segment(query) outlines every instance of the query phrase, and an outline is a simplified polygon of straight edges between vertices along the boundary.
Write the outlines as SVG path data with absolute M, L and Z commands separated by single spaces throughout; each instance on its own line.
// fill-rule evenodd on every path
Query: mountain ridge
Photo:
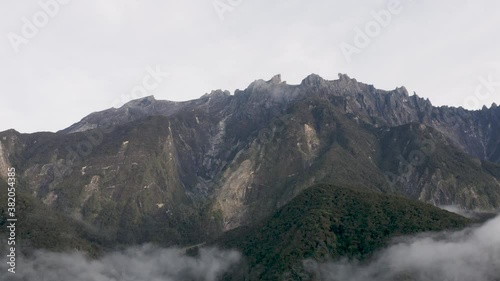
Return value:
M 170 116 L 188 107 L 198 108 L 211 106 L 212 98 L 228 104 L 239 96 L 244 95 L 253 102 L 258 102 L 258 98 L 266 98 L 264 105 L 279 102 L 288 102 L 303 98 L 306 92 L 320 90 L 319 94 L 333 95 L 342 99 L 337 102 L 343 102 L 345 113 L 351 113 L 360 116 L 369 116 L 370 122 L 377 126 L 387 125 L 391 126 L 417 122 L 433 126 L 445 133 L 467 152 L 482 159 L 487 159 L 496 162 L 500 160 L 500 150 L 496 148 L 499 143 L 491 143 L 490 139 L 476 141 L 473 135 L 480 135 L 487 131 L 486 127 L 500 123 L 500 110 L 493 104 L 489 109 L 475 110 L 467 110 L 462 107 L 454 107 L 444 106 L 436 107 L 427 99 L 423 99 L 415 94 L 410 96 L 406 88 L 400 87 L 387 91 L 376 89 L 373 85 L 361 83 L 345 74 L 339 74 L 339 80 L 326 80 L 316 74 L 310 74 L 299 85 L 289 85 L 282 81 L 279 74 L 267 81 L 257 80 L 253 82 L 244 90 L 236 90 L 232 96 L 228 91 L 216 90 L 197 99 L 182 102 L 162 101 L 149 97 L 131 101 L 118 109 L 110 109 L 94 113 L 60 132 L 67 133 L 85 130 L 98 127 L 98 120 L 105 120 L 114 112 L 120 112 L 118 117 L 112 117 L 107 121 L 114 125 L 120 124 L 153 115 Z M 145 112 L 143 107 L 137 106 L 145 103 L 153 105 L 149 112 Z M 263 96 L 253 96 L 254 91 L 268 93 Z M 489 124 L 480 124 L 486 118 L 492 119 Z M 466 120 L 472 120 L 474 126 L 465 125 Z M 456 127 L 458 122 L 461 126 Z
M 120 239 L 124 242 L 154 241 L 168 245 L 179 243 L 194 244 L 213 238 L 228 230 L 255 223 L 265 218 L 313 185 L 319 183 L 331 183 L 347 186 L 358 186 L 381 193 L 392 193 L 437 205 L 456 205 L 463 209 L 492 211 L 500 209 L 500 135 L 499 108 L 477 111 L 433 107 L 430 102 L 415 95 L 409 96 L 406 88 L 384 91 L 341 74 L 338 80 L 328 81 L 312 73 L 299 85 L 287 85 L 278 75 L 267 81 L 257 80 L 244 90 L 238 90 L 232 95 L 226 91 L 219 90 L 195 100 L 184 102 L 162 102 L 150 97 L 133 101 L 120 108 L 92 114 L 67 129 L 56 133 L 21 134 L 14 131 L 0 132 L 0 166 L 14 166 L 18 171 L 20 189 L 56 211 L 70 215 L 108 233 L 112 239 Z M 157 233 L 171 233 L 163 237 Z

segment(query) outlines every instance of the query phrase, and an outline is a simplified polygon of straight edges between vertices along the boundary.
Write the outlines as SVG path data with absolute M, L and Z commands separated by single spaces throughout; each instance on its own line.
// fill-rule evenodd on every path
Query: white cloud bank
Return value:
M 495 281 L 500 280 L 500 216 L 481 226 L 458 232 L 427 235 L 422 235 L 399 242 L 382 251 L 370 262 L 366 264 L 344 261 L 343 262 L 318 264 L 313 261 L 305 261 L 304 265 L 308 271 L 316 275 L 318 280 L 327 281 L 382 281 L 401 280 L 424 281 Z
M 317 264 L 317 262 L 310 260 L 304 262 L 304 268 L 318 280 L 325 281 L 390 281 L 394 280 L 429 281 L 500 281 L 500 216 L 482 225 L 460 231 L 418 235 L 410 238 L 402 238 L 394 244 L 378 253 L 371 261 L 364 263 L 346 261 Z M 162 249 L 149 245 L 138 247 L 132 247 L 120 252 L 109 253 L 96 260 L 89 259 L 82 253 L 54 253 L 40 250 L 30 258 L 22 258 L 17 262 L 16 274 L 7 274 L 6 264 L 0 264 L 0 281 L 65 281 L 69 280 L 76 281 L 178 281 L 182 280 L 203 281 L 216 281 L 225 273 L 229 272 L 238 265 L 242 257 L 237 251 L 220 250 L 215 248 L 202 248 L 197 256 L 186 256 L 179 248 Z
M 88 259 L 83 253 L 78 252 L 61 254 L 43 251 L 39 251 L 31 258 L 19 260 L 15 274 L 8 273 L 4 264 L 0 265 L 1 272 L 0 281 L 13 281 L 18 280 L 31 281 L 166 281 L 192 280 L 197 281 L 215 281 L 224 273 L 231 269 L 231 267 L 239 262 L 240 254 L 235 251 L 223 251 L 213 248 L 201 248 L 198 256 L 193 257 L 183 254 L 181 250 L 175 248 L 169 249 L 159 249 L 149 245 L 139 247 L 133 247 L 121 252 L 110 253 L 97 260 Z

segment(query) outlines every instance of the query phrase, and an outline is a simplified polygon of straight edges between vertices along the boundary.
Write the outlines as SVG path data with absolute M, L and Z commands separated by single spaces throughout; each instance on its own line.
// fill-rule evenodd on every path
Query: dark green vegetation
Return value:
M 16 249 L 25 254 L 29 254 L 36 249 L 49 249 L 55 251 L 64 251 L 75 249 L 87 252 L 90 256 L 95 256 L 111 245 L 112 241 L 107 240 L 104 236 L 97 234 L 97 232 L 87 225 L 72 219 L 63 214 L 57 212 L 39 202 L 31 196 L 18 191 L 16 195 L 16 215 L 18 220 L 16 223 Z M 6 219 L 7 185 L 5 182 L 0 180 L 0 202 L 2 202 L 0 209 L 0 229 L 1 239 L 6 238 L 5 234 L 7 223 Z M 7 243 L 2 243 L 2 248 Z
M 361 260 L 368 258 L 376 251 L 387 245 L 392 237 L 423 232 L 462 228 L 471 223 L 468 219 L 423 203 L 392 195 L 386 195 L 359 189 L 343 188 L 333 185 L 321 184 L 306 190 L 265 221 L 254 227 L 242 227 L 227 233 L 216 243 L 224 247 L 240 249 L 247 258 L 239 271 L 227 280 L 249 280 L 308 280 L 302 264 L 305 259 L 310 258 L 320 261 L 345 257 Z

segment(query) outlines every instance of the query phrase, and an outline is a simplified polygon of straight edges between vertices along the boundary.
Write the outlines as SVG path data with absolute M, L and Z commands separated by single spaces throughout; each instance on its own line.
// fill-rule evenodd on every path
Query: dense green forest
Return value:
M 245 262 L 233 276 L 227 276 L 228 280 L 239 280 L 245 276 L 249 276 L 250 280 L 301 280 L 307 276 L 303 269 L 302 260 L 309 258 L 321 261 L 343 257 L 361 260 L 367 259 L 376 251 L 387 245 L 391 238 L 423 232 L 462 228 L 471 223 L 468 219 L 424 203 L 397 196 L 340 187 L 333 185 L 322 184 L 309 188 L 277 212 L 269 219 L 256 226 L 239 228 L 229 232 L 216 242 L 223 247 L 240 249 L 246 258 Z

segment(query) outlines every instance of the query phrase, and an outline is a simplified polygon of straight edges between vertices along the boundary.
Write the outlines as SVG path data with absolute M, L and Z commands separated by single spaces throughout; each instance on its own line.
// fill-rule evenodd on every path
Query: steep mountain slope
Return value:
M 87 252 L 93 257 L 113 243 L 84 223 L 71 219 L 56 211 L 44 205 L 30 195 L 18 191 L 16 194 L 16 213 L 18 221 L 16 225 L 16 247 L 20 253 L 28 254 L 33 250 L 42 248 L 57 251 L 65 251 L 75 249 Z M 8 224 L 6 219 L 7 209 L 4 203 L 0 207 L 0 237 L 5 238 L 7 237 L 4 233 Z M 0 202 L 7 202 L 7 185 L 4 181 L 0 180 Z M 6 243 L 0 247 L 2 249 L 8 244 Z
M 242 91 L 236 91 L 234 95 L 218 90 L 192 101 L 180 103 L 157 101 L 151 97 L 130 102 L 123 107 L 92 114 L 67 129 L 57 133 L 20 134 L 12 130 L 0 133 L 0 169 L 13 165 L 19 172 L 19 188 L 52 209 L 92 225 L 111 239 L 124 243 L 157 242 L 165 245 L 198 243 L 218 236 L 221 232 L 262 220 L 315 183 L 334 183 L 346 186 L 358 186 L 378 192 L 395 193 L 438 205 L 457 205 L 463 208 L 493 210 L 500 208 L 500 166 L 496 164 L 499 139 L 496 119 L 500 114 L 498 107 L 480 111 L 432 107 L 430 103 L 415 96 L 409 97 L 404 88 L 388 91 L 381 91 L 343 75 L 336 81 L 327 81 L 312 74 L 299 85 L 287 85 L 277 76 L 269 81 L 258 80 Z M 461 129 L 473 132 L 464 137 Z
M 498 172 L 500 165 L 491 162 L 469 157 L 466 153 L 457 148 L 445 135 L 434 129 L 421 124 L 411 124 L 399 126 L 384 130 L 379 133 L 379 138 L 381 146 L 379 152 L 379 165 L 386 175 L 389 182 L 398 189 L 400 193 L 408 197 L 437 205 L 452 205 L 463 206 L 467 209 L 481 208 L 487 210 L 497 209 L 500 200 Z
M 353 114 L 376 126 L 393 126 L 402 125 L 413 122 L 420 123 L 433 127 L 445 134 L 457 146 L 469 154 L 479 158 L 496 162 L 500 161 L 499 135 L 500 129 L 500 110 L 495 103 L 488 110 L 485 106 L 483 110 L 473 111 L 445 106 L 441 107 L 434 107 L 429 100 L 424 100 L 415 94 L 410 96 L 404 87 L 398 88 L 392 91 L 384 91 L 376 89 L 371 85 L 360 83 L 340 73 L 339 80 L 327 81 L 316 75 L 312 75 L 307 79 L 315 81 L 311 84 L 318 85 L 316 90 L 329 95 L 337 96 L 344 106 L 344 112 Z
M 278 211 L 271 217 L 257 226 L 239 228 L 225 234 L 217 243 L 224 247 L 240 249 L 248 259 L 239 267 L 241 270 L 226 280 L 313 280 L 304 270 L 302 262 L 306 259 L 311 258 L 320 261 L 345 257 L 366 259 L 377 250 L 385 246 L 391 238 L 420 232 L 462 228 L 469 223 L 467 219 L 422 203 L 395 196 L 369 192 L 364 189 L 356 189 L 344 188 L 332 185 L 317 185 L 306 190 Z

